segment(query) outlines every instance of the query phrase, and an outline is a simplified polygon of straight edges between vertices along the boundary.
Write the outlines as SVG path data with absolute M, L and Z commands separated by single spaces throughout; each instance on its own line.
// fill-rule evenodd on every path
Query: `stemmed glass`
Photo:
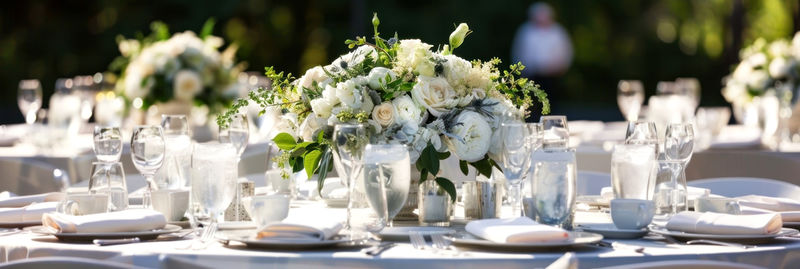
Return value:
M 382 145 L 370 144 L 366 146 L 364 154 L 364 181 L 365 186 L 370 186 L 381 182 L 384 184 L 387 212 L 386 221 L 391 227 L 393 218 L 401 211 L 408 197 L 410 182 L 410 159 L 407 146 L 399 144 L 386 144 Z M 373 201 L 375 196 L 380 194 L 370 193 L 380 188 L 372 188 L 365 188 L 367 196 Z M 369 204 L 381 214 L 383 211 L 379 204 L 373 202 Z
M 201 243 L 200 248 L 205 248 L 212 239 L 217 229 L 217 223 L 221 213 L 229 206 L 234 196 L 237 184 L 236 155 L 236 150 L 231 144 L 214 142 L 196 143 L 192 154 L 191 169 L 192 178 L 190 195 L 193 207 L 197 207 L 198 211 L 206 213 L 209 218 L 209 223 L 196 241 Z M 199 216 L 193 213 L 193 219 Z
M 658 145 L 658 135 L 655 123 L 648 121 L 632 121 L 628 123 L 625 138 L 625 144 L 649 144 Z
M 359 178 L 363 178 L 362 174 L 364 150 L 368 142 L 366 134 L 366 126 L 359 124 L 338 124 L 334 127 L 333 140 L 335 148 L 338 153 L 340 165 L 344 173 L 343 177 L 347 178 L 349 198 L 347 216 L 347 228 L 352 238 L 361 238 L 365 236 L 363 231 L 354 224 L 358 221 L 354 215 L 354 207 L 362 207 L 354 203 L 357 199 L 353 196 L 359 192 L 356 186 Z
M 138 126 L 134 128 L 131 140 L 131 157 L 136 168 L 145 178 L 148 185 L 143 197 L 143 208 L 152 208 L 151 199 L 151 194 L 155 185 L 154 176 L 158 169 L 162 166 L 165 153 L 165 144 L 162 126 L 148 125 L 150 126 Z
M 541 138 L 542 148 L 546 149 L 551 148 L 565 148 L 568 146 L 569 138 L 569 134 L 566 116 L 556 115 L 554 116 L 543 116 L 540 118 L 541 130 Z
M 511 187 L 509 195 L 515 216 L 522 214 L 522 198 L 521 185 L 523 176 L 530 164 L 530 154 L 529 131 L 525 123 L 502 123 L 501 128 L 503 139 L 503 149 L 502 153 L 503 173 Z
M 666 132 L 664 145 L 665 149 L 665 154 L 666 163 L 672 166 L 671 181 L 674 185 L 678 189 L 678 181 L 684 174 L 685 168 L 692 156 L 694 145 L 694 126 L 690 123 L 676 123 L 668 125 Z M 677 191 L 673 193 L 672 200 L 677 200 L 682 197 L 685 199 L 686 191 L 685 188 L 682 195 Z M 679 186 L 684 188 L 686 187 L 684 186 Z
M 637 80 L 622 80 L 618 83 L 617 100 L 621 112 L 627 121 L 634 121 L 638 119 L 642 104 L 644 101 L 644 90 L 641 82 Z
M 27 124 L 33 124 L 36 120 L 38 111 L 42 105 L 42 89 L 39 80 L 33 79 L 20 81 L 17 98 L 19 108 L 24 117 Z
M 249 140 L 249 124 L 246 114 L 238 113 L 231 117 L 231 121 L 226 128 L 220 128 L 219 139 L 220 143 L 231 143 L 236 148 L 237 154 L 237 163 L 248 144 Z

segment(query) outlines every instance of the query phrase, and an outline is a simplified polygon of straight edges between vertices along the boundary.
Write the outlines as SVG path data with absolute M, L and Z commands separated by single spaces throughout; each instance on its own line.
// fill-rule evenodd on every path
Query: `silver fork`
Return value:
M 453 247 L 452 248 L 452 243 L 443 236 L 445 235 L 439 234 L 431 234 L 432 244 L 433 242 L 434 247 L 442 251 L 447 254 L 454 256 L 461 256 L 463 253 L 457 249 Z
M 418 232 L 410 232 L 409 234 L 409 238 L 412 245 L 415 249 L 419 249 L 421 250 L 427 248 L 427 244 L 423 236 Z
M 691 240 L 686 242 L 687 245 L 700 244 L 708 244 L 722 246 L 734 247 L 746 249 L 753 248 L 757 247 L 754 245 L 746 245 L 738 243 L 726 242 L 713 240 L 699 239 L 697 240 Z

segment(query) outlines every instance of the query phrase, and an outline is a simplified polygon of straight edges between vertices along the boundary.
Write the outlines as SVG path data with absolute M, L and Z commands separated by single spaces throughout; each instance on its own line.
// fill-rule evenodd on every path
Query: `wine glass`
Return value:
M 94 130 L 94 146 L 93 148 L 98 160 L 101 162 L 105 162 L 109 163 L 114 162 L 118 162 L 120 159 L 122 151 L 122 135 L 119 127 L 102 127 L 96 126 Z
M 362 204 L 356 202 L 360 200 L 357 196 L 360 192 L 356 183 L 359 179 L 363 179 L 362 171 L 363 165 L 362 157 L 368 140 L 366 134 L 366 126 L 359 124 L 338 124 L 334 126 L 333 138 L 334 146 L 339 156 L 339 161 L 348 183 L 348 192 L 350 196 L 348 204 L 348 214 L 347 225 L 351 238 L 358 239 L 366 236 L 365 227 L 359 227 L 362 225 L 355 225 L 360 219 L 358 215 L 353 213 L 361 212 L 356 208 L 363 208 Z
M 687 163 L 692 156 L 694 144 L 694 128 L 692 123 L 675 123 L 668 125 L 665 138 L 665 152 L 667 160 L 678 160 Z
M 17 98 L 19 108 L 24 117 L 27 125 L 33 124 L 36 120 L 38 111 L 42 105 L 42 89 L 39 80 L 33 79 L 20 81 Z
M 525 123 L 518 123 L 512 122 L 510 123 L 501 123 L 503 149 L 502 154 L 503 174 L 511 187 L 509 195 L 515 216 L 522 214 L 522 198 L 521 185 L 524 174 L 530 164 L 530 153 L 529 130 Z
M 393 218 L 400 212 L 408 198 L 408 194 L 410 185 L 410 159 L 407 146 L 399 144 L 386 144 L 382 145 L 370 144 L 366 146 L 364 154 L 364 176 L 365 186 L 379 182 L 383 182 L 385 187 L 385 192 L 387 212 L 387 222 L 391 227 Z M 366 193 L 372 202 L 378 194 L 369 192 L 380 188 L 365 188 Z M 382 210 L 380 203 L 369 203 L 381 218 Z
M 567 116 L 556 115 L 554 116 L 543 116 L 540 118 L 541 130 L 541 138 L 542 148 L 546 149 L 553 148 L 565 148 L 568 146 L 569 138 L 569 132 L 567 124 Z
M 188 185 L 191 161 L 192 148 L 191 145 L 192 142 L 189 133 L 189 127 L 186 115 L 168 115 L 164 114 L 162 117 L 161 126 L 164 132 L 164 138 L 166 143 L 164 168 L 159 170 L 157 177 L 156 176 L 159 187 L 165 187 L 169 189 L 179 189 Z
M 152 208 L 151 199 L 151 194 L 155 185 L 154 176 L 158 169 L 162 166 L 165 153 L 165 144 L 162 126 L 149 125 L 147 126 L 136 126 L 133 130 L 131 141 L 131 157 L 136 168 L 145 178 L 148 185 L 143 197 L 143 208 Z
M 637 80 L 621 80 L 618 84 L 617 99 L 618 105 L 623 116 L 628 121 L 633 121 L 638 120 L 642 104 L 644 101 L 644 90 L 641 82 Z
M 649 144 L 658 145 L 658 135 L 655 123 L 650 121 L 632 121 L 627 123 L 627 127 L 625 139 L 625 144 Z
M 192 154 L 191 167 L 192 180 L 190 194 L 193 207 L 197 207 L 197 211 L 191 210 L 196 213 L 205 213 L 209 219 L 209 225 L 205 226 L 204 234 L 196 239 L 201 243 L 200 247 L 205 248 L 210 241 L 203 241 L 203 239 L 212 239 L 217 229 L 218 218 L 230 204 L 234 197 L 237 184 L 238 172 L 236 168 L 236 149 L 230 144 L 213 141 L 206 143 L 196 143 Z M 199 218 L 198 214 L 193 214 L 191 218 Z
M 230 143 L 236 148 L 237 152 L 237 161 L 248 145 L 249 139 L 249 126 L 246 114 L 241 113 L 237 113 L 231 117 L 231 121 L 226 128 L 220 128 L 219 141 L 222 143 Z

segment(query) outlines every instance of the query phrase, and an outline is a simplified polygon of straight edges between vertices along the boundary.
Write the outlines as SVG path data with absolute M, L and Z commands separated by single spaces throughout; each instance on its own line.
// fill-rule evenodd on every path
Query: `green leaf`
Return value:
M 306 153 L 307 150 L 304 148 L 299 148 L 292 150 L 290 154 L 291 157 L 299 157 Z
M 297 143 L 291 135 L 287 133 L 280 133 L 274 137 L 273 140 L 278 147 L 283 150 L 290 150 L 294 149 Z
M 318 170 L 319 171 L 318 184 L 318 190 L 320 193 L 324 185 L 328 171 L 330 171 L 332 167 L 332 153 L 330 149 L 325 146 L 322 150 L 323 153 L 321 159 Z
M 310 145 L 312 149 L 316 146 L 316 142 L 303 142 L 296 144 L 295 149 L 302 148 L 309 149 L 309 147 Z M 312 145 L 313 144 L 315 145 Z
M 490 162 L 488 157 L 484 157 L 484 158 L 476 162 L 470 163 L 473 167 L 475 167 L 479 174 L 486 176 L 487 178 L 491 177 L 492 170 L 492 166 Z
M 428 172 L 434 175 L 438 174 L 439 170 L 439 161 L 438 154 L 430 142 L 427 147 L 423 150 L 418 161 L 421 161 L 424 168 L 427 168 Z
M 424 169 L 424 168 L 420 170 L 420 184 L 426 181 L 427 179 L 428 173 L 427 169 Z
M 303 170 L 303 158 L 301 157 L 296 157 L 294 162 L 292 165 L 292 172 L 295 173 L 299 172 Z
M 468 169 L 468 162 L 460 159 L 459 164 L 461 172 L 465 175 L 468 175 L 469 170 Z
M 322 154 L 319 150 L 312 150 L 314 151 L 307 152 L 303 157 L 304 168 L 305 168 L 308 178 L 309 179 L 311 179 L 316 170 L 319 165 L 319 164 Z
M 457 197 L 456 188 L 455 186 L 449 179 L 441 177 L 436 177 L 435 180 L 436 182 L 440 187 L 442 189 L 448 193 L 451 199 L 451 202 L 455 202 Z
M 451 154 L 450 152 L 438 152 L 438 159 L 440 160 L 444 160 L 448 158 Z
M 205 22 L 201 30 L 199 38 L 204 39 L 208 36 L 212 34 L 215 23 L 216 23 L 215 18 L 211 17 Z

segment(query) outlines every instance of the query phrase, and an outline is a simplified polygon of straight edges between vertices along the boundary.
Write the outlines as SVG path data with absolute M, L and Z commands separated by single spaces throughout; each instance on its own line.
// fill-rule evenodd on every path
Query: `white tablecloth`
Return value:
M 557 250 L 522 253 L 508 253 L 479 250 L 462 250 L 460 257 L 428 250 L 418 250 L 406 243 L 401 243 L 376 257 L 363 254 L 357 249 L 312 250 L 308 251 L 273 251 L 246 249 L 243 245 L 235 244 L 228 246 L 216 243 L 204 250 L 178 250 L 174 248 L 185 246 L 190 241 L 157 241 L 132 244 L 100 247 L 89 244 L 75 244 L 61 243 L 52 237 L 25 233 L 0 237 L 0 262 L 38 257 L 63 256 L 103 259 L 152 268 L 189 268 L 200 266 L 215 268 L 262 268 L 266 265 L 284 268 L 309 268 L 328 267 L 351 268 L 413 268 L 421 266 L 428 268 L 528 268 L 545 267 L 564 254 L 564 250 Z M 689 259 L 714 260 L 750 264 L 771 268 L 789 268 L 800 263 L 800 239 L 786 238 L 778 242 L 749 249 L 721 246 L 668 244 L 660 241 L 636 240 L 618 240 L 613 249 L 590 246 L 574 249 L 579 261 L 580 268 L 587 268 L 666 260 Z M 307 205 L 301 208 L 292 208 L 289 214 L 317 215 L 322 209 L 329 213 L 345 214 L 342 209 L 328 209 L 320 205 Z M 578 212 L 577 221 L 587 220 L 591 222 L 607 220 L 607 216 L 596 213 Z M 645 247 L 642 254 L 633 250 L 638 247 Z

